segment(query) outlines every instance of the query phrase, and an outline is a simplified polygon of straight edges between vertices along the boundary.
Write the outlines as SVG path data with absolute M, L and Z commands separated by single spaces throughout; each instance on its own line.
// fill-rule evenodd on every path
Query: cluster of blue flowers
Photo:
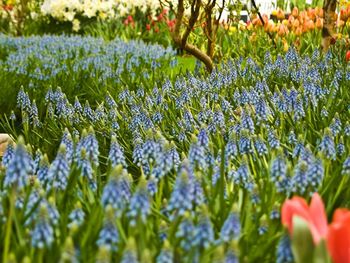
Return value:
M 308 196 L 321 189 L 332 198 L 340 198 L 345 191 L 337 190 L 337 196 L 332 196 L 335 181 L 345 182 L 350 172 L 349 150 L 350 125 L 348 121 L 350 98 L 346 91 L 350 73 L 329 54 L 323 56 L 316 51 L 311 57 L 300 57 L 293 48 L 283 56 L 279 56 L 274 60 L 267 54 L 262 65 L 251 59 L 234 59 L 220 66 L 209 75 L 189 74 L 157 83 L 152 87 L 126 87 L 120 90 L 107 92 L 103 101 L 82 103 L 78 97 L 71 98 L 59 88 L 48 90 L 44 101 L 32 100 L 25 89 L 20 90 L 17 101 L 21 114 L 11 118 L 36 131 L 30 136 L 39 140 L 38 135 L 51 136 L 61 143 L 50 164 L 48 156 L 38 151 L 35 155 L 20 139 L 16 146 L 9 144 L 2 161 L 3 168 L 1 190 L 7 193 L 16 192 L 16 201 L 28 216 L 21 219 L 30 230 L 25 238 L 30 239 L 33 247 L 50 249 L 64 241 L 63 237 L 74 242 L 72 252 L 64 254 L 84 259 L 83 245 L 97 250 L 97 259 L 118 259 L 124 262 L 137 262 L 142 258 L 151 258 L 159 262 L 172 262 L 178 258 L 186 262 L 198 262 L 210 258 L 216 262 L 237 262 L 238 257 L 245 258 L 252 246 L 277 246 L 276 238 L 269 239 L 280 227 L 278 210 L 283 201 L 294 194 Z M 277 262 L 292 262 L 288 239 L 282 239 L 278 248 Z M 5 213 L 10 209 L 3 201 L 0 211 L 4 221 L 12 220 Z M 85 52 L 100 52 L 99 41 L 95 44 L 89 44 Z M 112 42 L 106 49 L 114 52 L 116 44 Z M 249 260 L 262 260 L 265 255 L 261 255 Z M 265 251 L 268 259 L 272 259 L 271 251 Z M 100 59 L 107 65 L 110 58 Z
M 154 76 L 160 73 L 162 64 L 168 68 L 177 64 L 173 48 L 165 48 L 159 45 L 148 45 L 141 41 L 134 40 L 126 42 L 120 39 L 107 42 L 100 38 L 73 36 L 35 36 L 24 38 L 15 38 L 0 34 L 0 76 L 6 79 L 6 84 L 3 89 L 13 93 L 13 85 L 18 85 L 18 79 L 22 79 L 20 83 L 30 88 L 44 91 L 51 85 L 61 85 L 65 91 L 74 92 L 74 94 L 87 94 L 86 86 L 96 90 L 103 86 L 120 86 L 126 83 L 137 85 L 142 81 L 151 82 Z

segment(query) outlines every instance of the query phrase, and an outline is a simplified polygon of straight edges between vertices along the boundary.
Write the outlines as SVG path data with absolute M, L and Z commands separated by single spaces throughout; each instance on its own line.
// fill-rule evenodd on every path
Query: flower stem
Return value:
M 11 237 L 12 220 L 12 216 L 14 207 L 15 191 L 14 187 L 13 189 L 12 187 L 10 197 L 9 212 L 7 220 L 4 244 L 4 251 L 3 258 L 3 262 L 8 262 L 8 253 L 10 245 Z

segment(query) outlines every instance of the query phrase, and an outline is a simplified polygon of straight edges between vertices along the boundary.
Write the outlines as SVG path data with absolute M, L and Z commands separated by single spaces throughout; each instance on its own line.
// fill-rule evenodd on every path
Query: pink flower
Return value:
M 282 207 L 282 224 L 288 228 L 291 237 L 293 237 L 293 220 L 294 216 L 298 216 L 306 222 L 312 235 L 314 243 L 317 244 L 319 243 L 321 239 L 327 239 L 328 230 L 326 212 L 321 198 L 318 193 L 315 193 L 312 198 L 310 206 L 308 206 L 306 202 L 303 198 L 299 197 L 294 197 L 291 199 L 285 201 Z

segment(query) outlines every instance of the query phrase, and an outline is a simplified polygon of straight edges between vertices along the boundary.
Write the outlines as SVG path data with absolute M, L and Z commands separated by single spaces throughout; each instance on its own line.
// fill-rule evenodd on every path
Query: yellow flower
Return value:
M 101 12 L 100 11 L 99 16 L 102 20 L 106 19 L 107 15 L 105 12 Z
M 276 11 L 278 10 L 273 10 L 271 14 L 275 16 L 276 16 L 278 12 Z
M 246 23 L 241 20 L 240 20 L 238 25 L 240 30 L 245 30 L 246 28 Z
M 72 22 L 73 27 L 72 28 L 74 32 L 78 32 L 80 29 L 80 21 L 78 19 L 74 19 Z
M 6 3 L 7 5 L 12 6 L 16 3 L 16 0 L 7 0 Z
M 288 43 L 284 38 L 283 45 L 283 51 L 286 52 L 288 51 L 289 47 Z
M 233 26 L 230 26 L 229 29 L 229 31 L 233 33 L 237 31 L 237 28 Z

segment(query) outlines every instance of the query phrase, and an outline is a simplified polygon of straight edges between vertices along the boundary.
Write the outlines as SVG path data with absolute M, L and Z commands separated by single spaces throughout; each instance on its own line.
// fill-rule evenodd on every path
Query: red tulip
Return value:
M 346 53 L 346 61 L 348 62 L 350 59 L 350 51 L 349 49 Z
M 327 242 L 328 250 L 332 258 L 334 263 L 350 263 L 350 211 L 345 209 L 337 209 L 334 214 L 333 218 L 333 222 L 329 225 L 328 236 Z M 350 51 L 346 54 L 348 55 Z
M 157 21 L 162 21 L 164 17 L 163 14 L 164 13 L 160 13 L 157 18 Z
M 288 228 L 291 237 L 293 237 L 293 217 L 297 216 L 303 219 L 308 225 L 313 238 L 314 243 L 317 244 L 319 243 L 321 239 L 326 239 L 328 230 L 327 222 L 327 218 L 325 210 L 324 205 L 320 196 L 316 192 L 312 198 L 310 206 L 307 205 L 306 201 L 302 198 L 298 197 L 294 197 L 284 202 L 282 209 L 282 224 Z
M 347 21 L 349 16 L 348 11 L 347 9 L 341 9 L 340 12 L 340 19 L 344 21 L 345 22 Z
M 3 9 L 6 11 L 12 11 L 13 10 L 13 6 L 11 5 L 3 5 Z

